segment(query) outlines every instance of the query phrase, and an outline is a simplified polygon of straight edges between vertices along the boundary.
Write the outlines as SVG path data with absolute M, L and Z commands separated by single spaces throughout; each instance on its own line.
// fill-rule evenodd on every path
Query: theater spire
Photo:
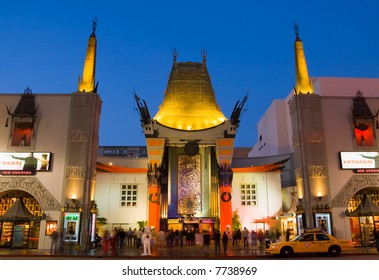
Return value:
M 96 48 L 97 42 L 95 33 L 97 24 L 97 19 L 93 19 L 92 32 L 89 38 L 85 62 L 84 61 L 84 65 L 82 77 L 79 76 L 79 80 L 78 91 L 81 92 L 97 92 L 97 83 L 95 86 L 95 79 L 96 57 Z
M 313 85 L 310 79 L 309 78 L 306 61 L 303 45 L 302 41 L 299 37 L 299 29 L 297 25 L 295 25 L 295 32 L 296 36 L 295 45 L 295 60 L 296 76 L 296 80 L 295 95 L 304 94 L 313 94 L 314 92 Z

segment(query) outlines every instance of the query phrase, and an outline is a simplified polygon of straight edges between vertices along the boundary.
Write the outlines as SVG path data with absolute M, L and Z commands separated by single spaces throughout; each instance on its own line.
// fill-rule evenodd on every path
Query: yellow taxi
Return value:
M 287 242 L 283 242 L 273 243 L 266 249 L 266 253 L 270 255 L 276 255 L 284 257 L 290 257 L 296 254 L 308 254 L 310 253 L 315 254 L 329 255 L 334 257 L 339 256 L 341 252 L 352 251 L 354 248 L 351 241 L 347 240 L 343 240 L 337 239 L 331 235 L 318 229 L 313 229 L 309 230 L 305 230 L 301 234 L 297 236 L 293 239 Z

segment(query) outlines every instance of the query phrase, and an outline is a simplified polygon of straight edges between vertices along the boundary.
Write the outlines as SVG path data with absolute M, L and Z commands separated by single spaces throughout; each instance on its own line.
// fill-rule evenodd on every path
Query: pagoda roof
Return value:
M 41 217 L 31 214 L 23 202 L 22 199 L 18 198 L 12 205 L 5 214 L 1 215 L 0 217 L 0 221 L 5 222 L 23 222 L 36 221 L 40 221 Z
M 153 119 L 156 122 L 164 126 L 180 130 L 191 131 L 195 131 L 207 129 L 214 127 L 226 122 L 228 120 L 221 111 L 216 101 L 214 90 L 213 90 L 209 74 L 204 61 L 202 63 L 196 62 L 177 62 L 174 59 L 174 64 L 171 71 L 168 82 L 163 101 L 159 108 L 159 110 Z
M 357 208 L 354 211 L 350 212 L 347 211 L 346 214 L 351 217 L 370 216 L 379 216 L 379 206 L 376 205 L 369 196 L 365 194 L 361 202 Z

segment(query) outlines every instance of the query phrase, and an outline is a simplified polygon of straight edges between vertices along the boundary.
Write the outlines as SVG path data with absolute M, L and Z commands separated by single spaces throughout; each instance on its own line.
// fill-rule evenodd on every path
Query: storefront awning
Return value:
M 347 211 L 345 212 L 347 216 L 353 217 L 370 216 L 379 216 L 379 206 L 376 205 L 369 196 L 365 194 L 360 204 L 355 210 L 351 212 Z
M 23 199 L 18 198 L 11 207 L 10 207 L 6 213 L 0 216 L 0 221 L 3 222 L 21 222 L 40 221 L 41 217 L 33 215 L 32 215 L 26 207 L 22 200 Z

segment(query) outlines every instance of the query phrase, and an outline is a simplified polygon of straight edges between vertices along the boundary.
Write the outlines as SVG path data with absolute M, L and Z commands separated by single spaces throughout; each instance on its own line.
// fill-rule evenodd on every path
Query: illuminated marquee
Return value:
M 378 169 L 379 167 L 379 152 L 340 152 L 340 158 L 341 168 L 344 169 L 362 170 L 365 169 Z
M 10 153 L 0 152 L 0 175 L 34 175 L 38 171 L 48 171 L 50 170 L 52 154 L 47 152 L 16 152 Z

